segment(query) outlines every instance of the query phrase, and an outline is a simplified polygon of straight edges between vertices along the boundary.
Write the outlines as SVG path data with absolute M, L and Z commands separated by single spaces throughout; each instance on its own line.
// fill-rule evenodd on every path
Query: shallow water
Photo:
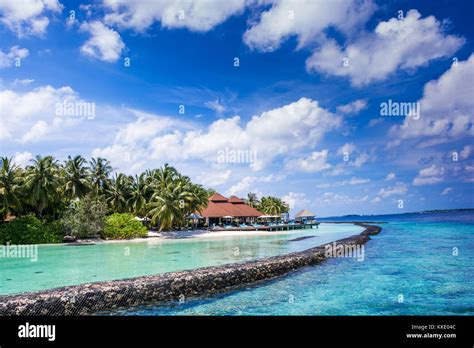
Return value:
M 181 304 L 174 303 L 158 306 L 149 306 L 119 311 L 112 314 L 131 315 L 474 315 L 474 214 L 459 213 L 442 222 L 437 214 L 431 218 L 427 215 L 413 221 L 398 221 L 394 218 L 388 219 L 389 223 L 383 225 L 382 233 L 373 237 L 365 246 L 365 260 L 361 262 L 354 259 L 331 259 L 320 265 L 306 268 L 290 275 L 233 292 L 202 299 L 188 300 Z
M 350 224 L 339 225 L 321 224 L 318 229 L 295 230 L 284 233 L 269 232 L 265 235 L 232 236 L 177 239 L 154 239 L 139 241 L 77 246 L 55 245 L 38 245 L 38 260 L 34 262 L 26 258 L 0 258 L 0 294 L 9 294 L 46 289 L 83 283 L 128 278 L 138 276 L 162 273 L 244 261 L 294 252 L 360 233 L 364 228 Z M 288 241 L 302 236 L 315 236 L 299 241 Z

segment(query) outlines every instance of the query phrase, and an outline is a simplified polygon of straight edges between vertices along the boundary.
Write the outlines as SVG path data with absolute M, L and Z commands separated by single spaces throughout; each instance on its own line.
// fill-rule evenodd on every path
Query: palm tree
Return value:
M 110 181 L 108 186 L 105 192 L 106 201 L 113 212 L 125 212 L 129 191 L 129 178 L 121 173 L 119 174 L 115 174 L 114 178 Z
M 257 195 L 255 193 L 249 192 L 247 196 L 246 203 L 250 206 L 254 208 L 256 208 L 257 207 L 259 203 Z
M 189 177 L 179 174 L 176 169 L 167 164 L 154 173 L 153 179 L 151 185 L 154 191 L 149 203 L 147 204 L 148 214 L 151 218 L 153 224 L 160 223 L 160 230 L 167 230 L 184 225 L 186 218 L 189 214 L 200 210 L 207 205 L 208 199 L 208 192 L 199 185 L 193 184 Z
M 79 155 L 72 158 L 68 155 L 68 159 L 65 163 L 65 192 L 67 196 L 71 199 L 84 197 L 88 193 L 90 189 L 88 178 L 88 167 L 84 165 L 86 164 L 86 160 L 81 156 Z
M 95 195 L 97 196 L 104 193 L 108 180 L 108 178 L 112 170 L 112 168 L 109 161 L 103 158 L 98 157 L 97 159 L 93 158 L 90 162 L 90 176 L 92 183 L 92 188 Z
M 29 202 L 34 206 L 39 213 L 39 216 L 42 216 L 43 210 L 52 205 L 59 200 L 59 190 L 61 186 L 61 182 L 59 174 L 60 168 L 57 161 L 51 156 L 42 157 L 38 156 L 33 161 L 33 165 L 27 167 L 25 179 L 25 186 L 28 191 Z
M 1 157 L 0 180 L 0 193 L 4 215 L 7 216 L 11 208 L 16 209 L 21 209 L 21 201 L 19 195 L 20 179 L 21 181 L 20 172 L 20 168 L 16 164 L 12 163 L 12 159 L 5 157 Z
M 159 223 L 160 227 L 159 226 L 160 231 L 169 230 L 176 226 L 182 225 L 184 222 L 185 197 L 190 193 L 183 192 L 181 184 L 174 185 L 170 184 L 167 187 L 159 192 L 154 193 L 151 199 L 151 202 L 147 204 L 148 210 L 148 214 L 151 218 L 152 225 Z
M 262 198 L 258 207 L 260 211 L 261 211 L 266 214 L 273 215 L 279 215 L 282 213 L 288 212 L 289 209 L 286 203 L 284 203 L 281 199 L 274 197 L 269 196 L 267 197 L 262 197 Z
M 151 190 L 148 181 L 148 177 L 147 173 L 142 173 L 140 176 L 136 175 L 130 178 L 131 184 L 130 190 L 129 197 L 126 203 L 129 210 L 136 215 L 141 216 L 145 216 L 145 208 L 147 203 L 147 199 L 149 198 Z

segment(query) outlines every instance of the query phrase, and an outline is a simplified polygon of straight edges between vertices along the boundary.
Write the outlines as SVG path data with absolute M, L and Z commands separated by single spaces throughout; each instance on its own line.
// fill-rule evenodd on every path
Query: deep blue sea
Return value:
M 474 210 L 444 213 L 415 213 L 398 215 L 343 217 L 338 221 L 386 221 L 381 232 L 365 245 L 363 262 L 352 258 L 339 258 L 331 259 L 320 265 L 309 267 L 283 277 L 227 293 L 205 298 L 186 299 L 183 303 L 169 303 L 165 305 L 153 305 L 120 311 L 113 314 L 128 315 L 474 315 Z M 326 220 L 336 221 L 335 217 Z

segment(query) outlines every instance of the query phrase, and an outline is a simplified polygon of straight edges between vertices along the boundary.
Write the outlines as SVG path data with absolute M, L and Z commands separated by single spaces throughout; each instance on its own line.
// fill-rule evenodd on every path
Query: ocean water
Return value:
M 269 232 L 262 235 L 232 236 L 213 236 L 211 232 L 208 237 L 176 239 L 151 239 L 144 241 L 136 241 L 77 246 L 67 245 L 37 245 L 38 258 L 35 262 L 28 258 L 0 258 L 0 295 L 19 293 L 99 281 L 120 279 L 152 274 L 156 274 L 245 261 L 299 251 L 332 241 L 360 233 L 364 228 L 350 224 L 339 225 L 321 224 L 319 228 L 279 232 Z M 313 237 L 298 241 L 290 240 L 305 236 Z
M 183 303 L 171 303 L 126 309 L 112 313 L 118 315 L 302 315 L 474 315 L 474 216 L 473 211 L 435 214 L 416 214 L 412 216 L 385 216 L 382 232 L 365 245 L 365 258 L 362 262 L 348 258 L 331 259 L 321 265 L 309 267 L 286 276 L 228 293 L 205 298 L 188 299 Z M 361 217 L 361 220 L 381 220 L 380 217 Z

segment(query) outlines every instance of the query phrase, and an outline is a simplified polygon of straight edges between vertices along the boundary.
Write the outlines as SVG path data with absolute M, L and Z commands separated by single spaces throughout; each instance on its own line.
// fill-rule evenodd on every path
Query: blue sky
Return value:
M 30 0 L 22 2 L 0 0 L 0 113 L 2 120 L 0 135 L 1 154 L 14 157 L 23 166 L 35 155 L 52 154 L 62 161 L 69 155 L 99 156 L 108 158 L 117 170 L 131 174 L 170 163 L 195 180 L 224 194 L 243 196 L 249 191 L 282 197 L 292 206 L 292 212 L 307 207 L 319 216 L 358 213 L 393 213 L 431 209 L 473 207 L 474 148 L 473 143 L 474 79 L 473 28 L 469 15 L 474 9 L 472 1 L 324 1 L 310 0 L 254 1 L 185 0 L 181 1 L 111 0 L 98 1 Z M 381 116 L 381 104 L 390 101 L 397 103 L 419 103 L 420 115 Z M 58 103 L 70 105 L 94 105 L 94 115 L 58 114 Z M 218 156 L 233 151 L 255 155 L 241 164 Z

